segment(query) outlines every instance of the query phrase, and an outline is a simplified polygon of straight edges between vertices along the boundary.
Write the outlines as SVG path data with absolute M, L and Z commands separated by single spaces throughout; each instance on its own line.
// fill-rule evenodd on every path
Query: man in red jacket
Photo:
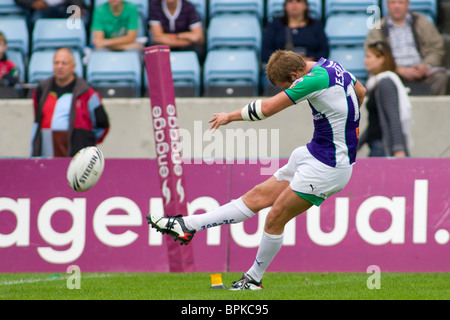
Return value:
M 35 117 L 32 134 L 32 156 L 53 157 L 72 157 L 82 148 L 95 145 L 101 142 L 107 134 L 109 127 L 109 120 L 101 101 L 101 97 L 86 81 L 75 74 L 75 62 L 72 52 L 66 48 L 61 48 L 54 54 L 53 67 L 54 76 L 42 81 L 33 93 Z

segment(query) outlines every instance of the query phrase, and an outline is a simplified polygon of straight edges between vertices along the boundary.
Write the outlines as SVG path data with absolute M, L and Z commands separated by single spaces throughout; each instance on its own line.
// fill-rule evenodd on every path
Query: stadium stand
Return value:
M 32 84 L 37 84 L 39 81 L 47 78 L 53 76 L 53 57 L 56 50 L 54 49 L 47 49 L 49 50 L 37 51 L 32 53 L 29 64 L 28 71 L 28 82 Z M 83 66 L 81 61 L 81 57 L 78 51 L 73 51 L 74 56 L 76 65 L 75 73 L 80 77 L 84 77 Z
M 350 72 L 359 80 L 364 84 L 367 79 L 368 75 L 365 66 L 364 59 L 365 55 L 365 51 L 363 47 L 359 46 L 351 46 L 347 47 L 343 46 L 338 46 L 340 47 L 335 47 L 330 50 L 330 55 L 329 59 L 334 61 L 338 61 L 344 68 Z
M 207 53 L 234 48 L 253 48 L 256 52 L 256 63 L 262 71 L 259 55 L 262 39 L 262 30 L 271 17 L 282 14 L 284 0 L 191 0 L 202 19 L 205 28 Z M 367 23 L 373 12 L 366 12 L 369 5 L 378 5 L 383 16 L 386 12 L 386 0 L 307 0 L 313 17 L 322 21 L 329 40 L 332 59 L 343 59 L 342 64 L 357 75 L 363 76 L 361 69 L 362 61 L 358 61 L 361 54 L 354 46 L 361 46 L 368 32 Z M 78 31 L 54 27 L 52 33 L 38 31 L 42 22 L 37 23 L 33 30 L 28 29 L 29 14 L 13 0 L 2 0 L 0 4 L 0 29 L 8 38 L 8 54 L 16 63 L 21 73 L 20 82 L 31 82 L 28 78 L 31 57 L 37 50 L 52 49 L 62 46 L 77 48 L 86 67 L 91 57 L 83 56 L 90 44 L 90 31 L 86 28 L 83 35 L 81 30 L 79 40 L 72 39 L 65 31 Z M 181 79 L 187 77 L 189 72 L 185 71 L 178 73 L 173 68 L 174 85 L 177 96 L 229 95 L 225 93 L 233 91 L 233 95 L 239 95 L 245 86 L 241 86 L 234 90 L 218 89 L 219 86 L 210 86 L 211 81 L 204 80 L 205 74 L 206 61 L 199 64 L 199 72 L 193 70 L 191 74 L 198 73 L 200 80 Z M 435 22 L 441 32 L 446 43 L 447 53 L 445 65 L 450 80 L 450 0 L 410 0 L 411 9 L 423 13 Z M 149 0 L 128 0 L 137 5 L 141 17 L 139 37 L 148 37 L 146 45 L 151 46 L 152 42 L 148 30 Z M 142 64 L 141 66 L 141 81 L 133 80 L 133 86 L 142 86 L 136 90 L 138 96 L 145 95 L 147 88 L 146 77 L 142 75 Z M 115 90 L 109 90 L 110 93 L 114 91 L 114 96 L 135 96 L 132 87 L 120 86 Z M 253 17 L 244 22 L 236 15 L 234 21 L 225 21 L 226 17 L 236 13 Z M 109 0 L 84 0 L 91 9 Z M 256 94 L 264 94 L 263 76 L 257 82 L 259 89 Z M 180 57 L 173 61 L 177 69 Z M 139 73 L 134 70 L 128 70 L 129 75 Z M 224 69 L 224 79 L 228 76 Z M 215 70 L 215 78 L 219 71 Z M 225 87 L 232 88 L 229 83 Z M 197 83 L 193 88 L 192 83 Z M 225 22 L 229 25 L 224 27 Z M 16 52 L 20 53 L 21 57 Z
M 142 79 L 142 68 L 139 53 L 134 51 L 124 51 L 120 52 L 108 51 L 93 51 L 90 56 L 86 68 L 86 80 L 104 97 L 140 97 L 141 93 Z
M 0 15 L 3 19 L 5 15 L 14 16 L 25 16 L 26 12 L 23 8 L 17 5 L 14 0 L 2 0 L 0 3 Z
M 8 42 L 8 49 L 12 51 L 17 51 L 21 53 L 23 58 L 25 62 L 28 61 L 29 53 L 29 34 L 26 21 L 24 17 L 10 16 L 0 19 L 0 31 L 5 34 Z
M 261 22 L 264 17 L 264 1 L 260 0 L 209 0 L 209 19 L 219 14 L 228 13 L 250 13 L 256 15 Z
M 177 96 L 193 96 L 197 97 L 200 96 L 201 80 L 200 65 L 197 54 L 193 51 L 175 52 L 170 52 L 170 56 L 172 75 L 173 79 L 176 90 Z
M 175 94 L 176 97 L 200 97 L 202 85 L 201 80 L 201 68 L 198 56 L 195 51 L 172 51 L 170 54 L 170 58 L 172 75 Z M 147 74 L 143 68 L 144 78 L 144 91 L 143 96 L 149 97 L 149 91 Z
M 205 0 L 189 0 L 195 7 L 202 21 L 204 27 L 206 27 L 207 17 L 207 1 Z
M 327 18 L 335 14 L 342 13 L 366 13 L 367 8 L 372 5 L 377 5 L 379 4 L 378 0 L 326 0 L 325 3 L 325 17 Z
M 367 35 L 369 31 L 367 24 L 368 16 L 364 13 L 336 13 L 326 19 L 325 30 L 328 37 L 330 48 L 341 45 L 345 46 L 358 45 L 360 46 L 364 44 Z
M 75 50 L 82 54 L 87 44 L 86 35 L 86 30 L 83 21 L 79 20 L 80 24 L 75 27 L 68 27 L 68 20 L 64 18 L 59 18 L 57 19 L 38 19 L 33 29 L 32 36 L 32 52 L 43 50 L 65 47 Z
M 205 96 L 214 96 L 218 97 L 235 96 L 253 96 L 258 95 L 259 79 L 259 68 L 258 59 L 254 50 L 248 49 L 233 49 L 227 50 L 213 50 L 208 52 L 205 60 L 203 81 L 205 93 Z
M 215 15 L 210 21 L 207 31 L 207 51 L 225 48 L 245 48 L 255 50 L 259 57 L 261 49 L 262 33 L 258 19 L 255 15 L 243 13 L 234 14 L 228 13 L 227 14 Z

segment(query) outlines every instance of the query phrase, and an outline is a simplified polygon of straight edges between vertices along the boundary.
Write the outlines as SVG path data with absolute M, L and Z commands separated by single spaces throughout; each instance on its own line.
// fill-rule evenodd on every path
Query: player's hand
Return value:
M 218 113 L 213 115 L 213 116 L 214 117 L 207 122 L 212 123 L 210 130 L 212 130 L 212 132 L 215 132 L 221 125 L 225 125 L 231 122 L 231 120 L 228 113 Z

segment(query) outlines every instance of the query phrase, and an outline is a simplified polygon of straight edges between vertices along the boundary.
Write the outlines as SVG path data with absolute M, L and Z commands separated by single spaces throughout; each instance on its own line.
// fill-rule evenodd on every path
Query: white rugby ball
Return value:
M 99 180 L 104 169 L 104 158 L 103 154 L 99 148 L 92 146 L 81 149 L 74 157 L 73 157 L 68 167 L 67 174 L 67 180 L 70 187 L 77 192 L 82 192 L 87 190 L 94 186 Z

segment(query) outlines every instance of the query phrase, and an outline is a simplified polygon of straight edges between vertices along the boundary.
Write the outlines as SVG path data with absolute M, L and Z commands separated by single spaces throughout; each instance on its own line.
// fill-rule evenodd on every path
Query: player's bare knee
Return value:
M 261 185 L 257 185 L 243 196 L 243 200 L 249 208 L 256 212 L 269 206 L 272 205 L 272 204 L 268 198 L 264 189 Z
M 272 208 L 266 218 L 264 230 L 266 233 L 273 234 L 280 234 L 283 232 L 285 223 L 281 216 L 279 211 L 275 208 L 276 209 Z

